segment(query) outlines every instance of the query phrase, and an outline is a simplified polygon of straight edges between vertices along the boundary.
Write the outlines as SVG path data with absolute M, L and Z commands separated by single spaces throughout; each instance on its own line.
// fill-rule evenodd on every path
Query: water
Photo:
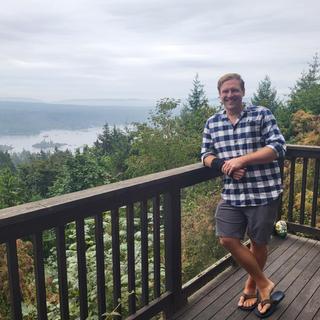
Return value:
M 32 152 L 40 152 L 41 149 L 32 147 L 33 144 L 39 143 L 44 140 L 49 143 L 51 141 L 54 143 L 64 143 L 64 146 L 59 147 L 59 150 L 64 150 L 69 149 L 70 151 L 74 151 L 78 148 L 81 148 L 85 145 L 92 146 L 97 139 L 98 134 L 101 134 L 103 130 L 103 127 L 94 127 L 81 130 L 54 130 L 44 131 L 39 134 L 35 135 L 29 135 L 25 136 L 21 135 L 12 135 L 0 136 L 0 145 L 8 145 L 13 147 L 13 149 L 9 151 L 9 153 L 20 152 L 24 150 Z M 43 149 L 44 151 L 48 151 L 53 149 L 47 149 Z

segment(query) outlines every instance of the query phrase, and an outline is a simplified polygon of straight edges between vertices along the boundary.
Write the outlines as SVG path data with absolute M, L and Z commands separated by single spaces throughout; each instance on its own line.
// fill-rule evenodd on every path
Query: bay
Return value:
M 22 150 L 33 152 L 40 152 L 41 149 L 32 146 L 43 141 L 49 143 L 51 142 L 65 144 L 57 149 L 64 151 L 67 149 L 73 152 L 78 148 L 82 149 L 81 148 L 85 145 L 92 146 L 97 139 L 98 135 L 103 132 L 103 127 L 93 127 L 85 129 L 77 130 L 52 130 L 42 131 L 38 134 L 32 135 L 0 135 L 0 145 L 7 145 L 13 147 L 8 153 L 18 153 L 24 151 Z M 54 148 L 47 148 L 43 151 L 53 151 Z M 118 127 L 119 128 L 123 127 L 120 124 Z

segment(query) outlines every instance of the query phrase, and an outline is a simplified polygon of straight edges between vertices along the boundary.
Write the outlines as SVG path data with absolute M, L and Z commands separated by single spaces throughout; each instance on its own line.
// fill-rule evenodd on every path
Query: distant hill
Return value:
M 149 113 L 153 106 L 138 106 L 124 105 L 108 106 L 63 104 L 59 104 L 24 101 L 0 101 L 0 135 L 20 135 L 37 134 L 45 130 L 60 129 L 75 130 L 98 126 L 102 126 L 106 123 L 111 125 L 116 124 L 129 124 L 135 121 L 145 121 Z

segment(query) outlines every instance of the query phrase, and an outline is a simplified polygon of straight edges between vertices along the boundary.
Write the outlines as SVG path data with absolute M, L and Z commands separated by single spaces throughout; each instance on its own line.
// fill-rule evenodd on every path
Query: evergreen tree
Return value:
M 179 100 L 165 98 L 157 102 L 156 110 L 151 113 L 150 119 L 150 123 L 136 123 L 136 129 L 133 133 L 133 141 L 130 156 L 127 160 L 127 177 L 133 177 L 164 170 L 178 167 L 186 164 L 193 163 L 197 159 L 190 156 L 190 139 L 189 132 L 181 132 L 179 118 L 173 115 L 173 110 L 177 108 L 180 102 Z M 198 148 L 199 151 L 199 143 Z
M 94 144 L 96 153 L 99 157 L 103 156 L 107 156 L 109 159 L 109 171 L 115 179 L 121 178 L 127 167 L 125 163 L 127 158 L 129 157 L 131 146 L 131 136 L 128 129 L 122 130 L 114 126 L 112 130 L 107 123 L 105 125 L 102 134 L 99 134 L 97 139 Z
M 110 183 L 111 179 L 108 169 L 108 160 L 104 157 L 99 157 L 94 153 L 92 148 L 86 147 L 83 151 L 77 150 L 74 156 L 70 157 L 66 160 L 53 183 L 49 188 L 49 194 L 52 196 L 78 191 L 97 186 Z
M 306 72 L 302 72 L 301 77 L 296 83 L 289 96 L 289 106 L 292 113 L 298 110 L 304 110 L 312 113 L 313 114 L 320 114 L 320 67 L 318 54 L 315 54 L 311 63 L 309 63 L 309 70 Z
M 199 159 L 199 147 L 201 144 L 201 139 L 204 126 L 206 121 L 210 116 L 216 112 L 215 108 L 210 107 L 204 89 L 204 85 L 201 84 L 197 73 L 193 83 L 193 87 L 183 108 L 181 112 L 180 117 L 177 118 L 179 134 L 182 142 L 185 138 L 188 146 L 188 151 L 185 155 L 187 158 L 196 160 Z
M 7 168 L 12 171 L 16 170 L 15 169 L 15 167 L 11 159 L 10 154 L 6 151 L 7 152 L 0 151 L 0 170 L 6 168 Z
M 70 158 L 72 158 L 72 154 L 68 151 L 63 151 L 55 150 L 54 154 L 42 152 L 36 154 L 32 154 L 31 158 L 26 162 L 18 165 L 17 169 L 19 178 L 24 184 L 26 192 L 28 195 L 29 201 L 34 201 L 40 199 L 49 197 L 49 189 L 53 184 L 56 179 L 61 172 L 66 161 Z
M 204 85 L 200 82 L 198 73 L 197 73 L 194 80 L 193 81 L 193 87 L 190 94 L 188 96 L 187 102 L 185 106 L 186 111 L 195 111 L 203 107 L 207 107 L 208 105 L 208 100 L 206 96 L 206 94 L 204 90 Z
M 14 173 L 8 167 L 0 170 L 0 209 L 17 205 L 25 202 L 26 201 L 24 193 L 23 187 L 17 175 Z
M 251 103 L 254 105 L 259 106 L 263 106 L 269 108 L 274 115 L 281 104 L 281 103 L 277 97 L 277 93 L 276 88 L 275 90 L 272 86 L 271 80 L 267 74 L 264 79 L 260 82 L 256 93 L 253 94 L 253 98 L 251 99 Z

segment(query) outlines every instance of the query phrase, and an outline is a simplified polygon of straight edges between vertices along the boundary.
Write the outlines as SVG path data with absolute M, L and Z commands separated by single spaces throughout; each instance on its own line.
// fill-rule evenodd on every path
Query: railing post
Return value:
M 11 319 L 18 320 L 23 319 L 22 315 L 21 302 L 22 300 L 20 288 L 19 271 L 17 252 L 17 247 L 16 240 L 10 240 L 7 244 L 7 257 L 9 284 L 10 291 L 11 313 Z
M 165 258 L 166 280 L 166 290 L 172 293 L 173 297 L 170 304 L 165 312 L 167 319 L 176 311 L 183 306 L 187 302 L 187 298 L 182 292 L 182 276 L 181 253 L 181 204 L 180 189 L 176 187 L 172 187 L 169 192 L 164 195 L 165 239 Z
M 283 203 L 282 198 L 283 198 L 283 194 L 281 193 L 279 198 L 279 202 L 277 216 L 277 220 L 281 220 L 282 208 Z M 284 160 L 283 158 L 278 161 L 280 169 L 281 177 L 281 183 L 283 184 L 284 165 Z

